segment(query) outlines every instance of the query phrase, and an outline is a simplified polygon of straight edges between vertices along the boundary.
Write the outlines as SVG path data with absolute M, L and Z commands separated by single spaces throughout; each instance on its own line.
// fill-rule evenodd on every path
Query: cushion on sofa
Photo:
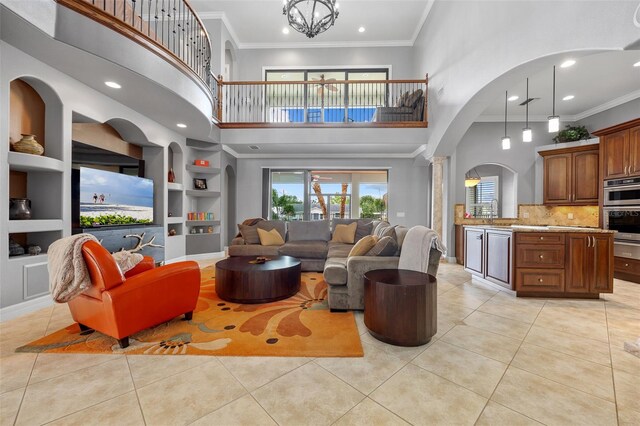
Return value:
M 286 255 L 298 258 L 315 259 L 326 259 L 328 252 L 328 245 L 326 241 L 288 241 L 278 249 L 281 255 Z
M 328 242 L 328 253 L 327 258 L 344 258 L 348 257 L 349 253 L 354 245 L 334 242 Z
M 288 237 L 287 241 L 329 241 L 331 237 L 330 233 L 329 222 L 322 220 L 320 221 L 293 221 L 288 224 Z
M 340 224 L 336 225 L 331 241 L 336 242 L 350 244 L 354 244 L 358 222 L 354 222 L 350 224 Z
M 422 97 L 423 92 L 421 88 L 416 90 L 412 94 L 405 98 L 404 103 L 402 106 L 411 108 L 415 108 L 417 103 Z
M 358 256 L 364 256 L 374 247 L 378 240 L 377 236 L 366 236 L 355 244 L 349 253 L 347 257 Z
M 347 285 L 348 273 L 346 264 L 348 259 L 344 258 L 336 258 L 334 259 L 328 259 L 325 265 L 323 274 L 324 280 L 328 283 L 332 285 Z
M 396 237 L 396 241 L 398 245 L 398 255 L 400 251 L 401 251 L 403 242 L 405 237 L 408 230 L 409 229 L 403 226 L 397 226 L 395 227 Z
M 394 238 L 390 236 L 386 236 L 379 239 L 376 243 L 366 254 L 368 256 L 395 256 L 398 250 L 398 246 Z
M 385 228 L 391 226 L 389 222 L 384 221 L 380 221 L 375 227 L 372 234 L 373 235 L 379 236 L 379 234 L 383 228 Z
M 357 228 L 354 243 L 358 241 L 364 237 L 364 236 L 371 235 L 374 227 L 374 222 L 370 219 L 346 219 L 334 218 L 331 222 L 331 230 L 333 234 L 337 225 L 342 224 L 350 224 L 357 221 Z
M 284 244 L 284 240 L 280 234 L 277 229 L 273 229 L 270 231 L 268 231 L 258 228 L 257 231 L 260 240 L 260 244 L 264 246 L 280 246 Z
M 248 225 L 238 224 L 238 228 L 246 244 L 260 244 L 259 236 L 257 230 L 257 225 Z
M 286 225 L 284 221 L 276 220 L 265 220 L 259 222 L 256 226 L 261 229 L 268 231 L 271 231 L 272 229 L 276 229 L 284 241 L 286 234 Z

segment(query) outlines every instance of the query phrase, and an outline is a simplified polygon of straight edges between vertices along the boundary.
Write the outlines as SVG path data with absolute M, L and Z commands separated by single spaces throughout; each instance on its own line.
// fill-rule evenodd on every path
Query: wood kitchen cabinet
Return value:
M 455 249 L 456 263 L 464 266 L 464 229 L 462 225 L 455 225 Z
M 595 145 L 585 145 L 585 146 L 540 152 L 544 159 L 543 198 L 545 205 L 598 205 L 600 184 L 599 171 L 599 148 Z
M 614 266 L 613 251 L 613 240 L 610 236 L 601 234 L 570 234 L 567 238 L 567 251 L 569 258 L 565 291 L 571 293 L 607 293 L 613 291 L 613 270 Z
M 640 176 L 640 119 L 636 119 L 616 126 L 594 132 L 595 135 L 600 136 L 600 156 L 603 179 L 622 178 Z

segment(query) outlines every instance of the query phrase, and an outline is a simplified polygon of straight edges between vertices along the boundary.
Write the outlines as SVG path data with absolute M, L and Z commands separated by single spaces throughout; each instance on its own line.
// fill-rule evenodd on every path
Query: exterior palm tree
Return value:
M 326 205 L 325 200 L 322 194 L 321 186 L 320 186 L 319 182 L 314 182 L 313 185 L 313 189 L 318 199 L 318 202 L 322 210 L 323 216 L 324 218 L 328 218 L 327 206 Z

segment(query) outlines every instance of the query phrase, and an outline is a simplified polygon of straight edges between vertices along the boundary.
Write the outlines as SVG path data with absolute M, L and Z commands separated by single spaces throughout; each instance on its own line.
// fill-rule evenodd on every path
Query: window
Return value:
M 338 170 L 272 170 L 270 174 L 269 217 L 273 219 L 292 220 L 324 220 L 338 218 L 358 218 L 387 219 L 387 184 L 388 174 L 387 170 L 342 171 Z
M 377 106 L 388 106 L 388 85 L 384 83 L 374 83 L 372 81 L 389 80 L 389 69 L 348 69 L 266 70 L 265 81 L 286 83 L 269 86 L 266 101 L 267 121 L 272 122 L 335 122 L 371 122 Z M 301 81 L 315 82 L 312 84 L 295 84 Z M 344 84 L 339 81 L 359 82 L 356 84 Z
M 467 188 L 466 195 L 466 211 L 471 217 L 480 218 L 498 217 L 498 190 L 499 176 L 488 176 L 482 177 L 480 181 L 476 186 Z

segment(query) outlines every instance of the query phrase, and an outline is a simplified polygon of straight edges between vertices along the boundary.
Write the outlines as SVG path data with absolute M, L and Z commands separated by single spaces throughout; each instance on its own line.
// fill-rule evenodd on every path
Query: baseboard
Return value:
M 220 252 L 216 252 L 199 254 L 195 255 L 189 255 L 185 256 L 185 260 L 195 260 L 193 261 L 202 260 L 208 260 L 216 258 L 221 258 L 225 257 L 225 253 L 226 252 L 222 251 Z
M 0 309 L 0 322 L 7 321 L 52 305 L 54 303 L 50 295 L 46 295 Z
M 448 263 L 456 264 L 457 262 L 457 258 L 455 257 L 444 257 Z

